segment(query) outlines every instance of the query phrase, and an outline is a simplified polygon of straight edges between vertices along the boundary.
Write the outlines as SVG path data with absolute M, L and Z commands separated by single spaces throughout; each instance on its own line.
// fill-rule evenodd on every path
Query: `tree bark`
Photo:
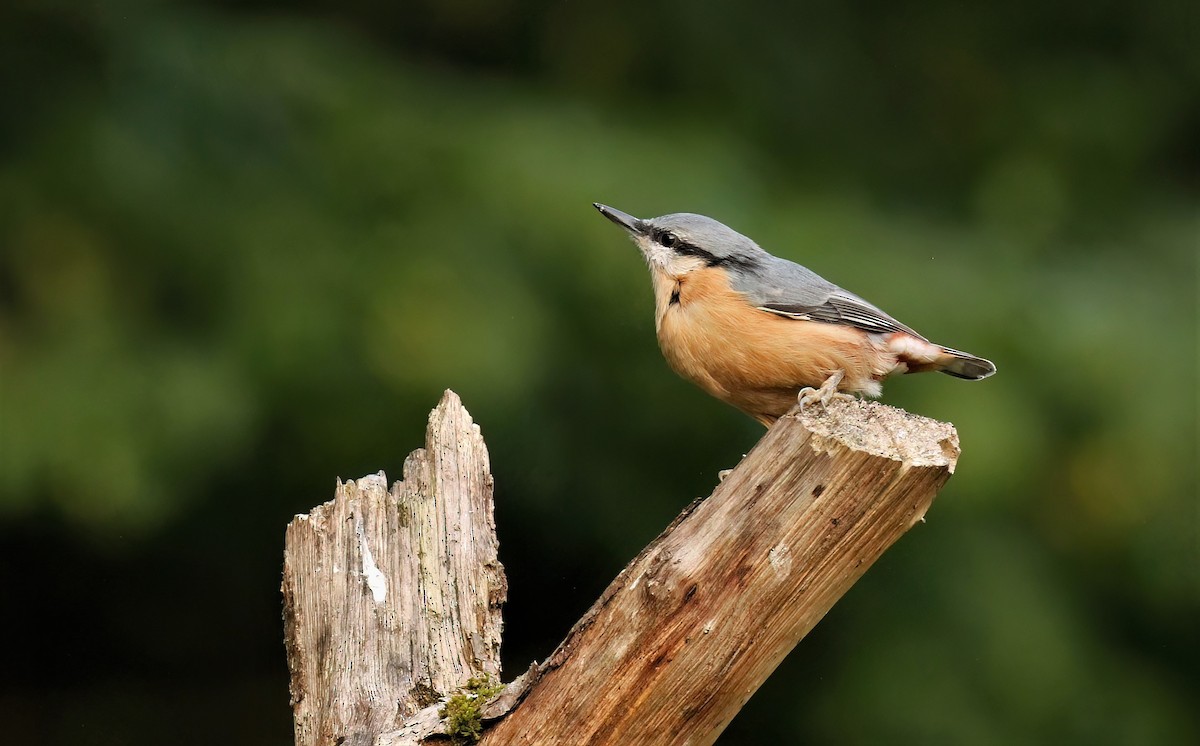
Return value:
M 501 606 L 508 590 L 498 551 L 493 514 L 493 483 L 483 438 L 457 396 L 448 390 L 429 418 L 425 448 L 412 452 L 404 463 L 404 479 L 388 489 L 384 474 L 338 484 L 334 500 L 292 520 L 287 529 L 282 590 L 296 742 L 299 746 L 369 746 L 382 733 L 396 730 L 421 710 L 450 694 L 474 674 L 500 675 Z

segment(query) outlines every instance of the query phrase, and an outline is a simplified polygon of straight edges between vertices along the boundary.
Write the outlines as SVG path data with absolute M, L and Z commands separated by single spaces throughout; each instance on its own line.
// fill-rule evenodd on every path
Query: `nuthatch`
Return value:
M 748 238 L 707 216 L 682 212 L 643 220 L 602 204 L 593 203 L 602 215 L 627 230 L 647 261 L 654 285 L 656 330 L 661 350 L 672 369 L 710 394 L 769 426 L 800 400 L 801 406 L 829 402 L 838 391 L 879 397 L 885 376 L 936 370 L 971 381 L 986 378 L 997 370 L 990 361 L 933 343 L 872 304 L 795 263 L 772 255 Z

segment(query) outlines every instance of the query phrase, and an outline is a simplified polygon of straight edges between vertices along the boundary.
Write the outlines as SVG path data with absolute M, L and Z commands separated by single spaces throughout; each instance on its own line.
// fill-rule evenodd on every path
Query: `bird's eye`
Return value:
M 662 246 L 669 248 L 675 246 L 678 240 L 674 233 L 669 232 L 665 232 L 660 237 L 659 241 Z

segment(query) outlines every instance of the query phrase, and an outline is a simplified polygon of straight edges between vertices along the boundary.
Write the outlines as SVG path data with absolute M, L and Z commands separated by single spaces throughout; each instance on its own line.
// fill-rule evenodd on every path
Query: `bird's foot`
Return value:
M 801 412 L 803 412 L 809 407 L 818 403 L 824 410 L 834 397 L 839 395 L 837 388 L 845 376 L 844 371 L 838 369 L 817 389 L 808 386 L 800 390 L 798 400 Z

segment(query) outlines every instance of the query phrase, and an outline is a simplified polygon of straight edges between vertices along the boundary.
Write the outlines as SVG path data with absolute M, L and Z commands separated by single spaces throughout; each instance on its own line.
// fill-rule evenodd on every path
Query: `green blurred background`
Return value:
M 504 665 L 510 677 L 547 654 L 623 565 L 762 435 L 761 427 L 672 375 L 656 350 L 648 275 L 633 246 L 590 207 L 595 199 L 645 217 L 679 210 L 708 213 L 872 300 L 934 339 L 996 360 L 1000 374 L 977 385 L 935 375 L 891 380 L 884 401 L 957 424 L 964 452 L 957 471 L 928 516 L 864 577 L 749 702 L 720 743 L 1200 744 L 1200 554 L 1197 536 L 1197 256 L 1200 251 L 1200 53 L 1196 5 L 1180 2 L 841 3 L 550 2 L 546 0 L 114 2 L 10 0 L 0 10 L 0 310 L 0 714 L 5 742 L 32 744 L 286 744 L 292 738 L 278 589 L 286 521 L 331 497 L 335 480 L 386 470 L 394 479 L 443 389 L 454 388 L 482 427 L 493 457 L 501 554 L 510 578 Z

